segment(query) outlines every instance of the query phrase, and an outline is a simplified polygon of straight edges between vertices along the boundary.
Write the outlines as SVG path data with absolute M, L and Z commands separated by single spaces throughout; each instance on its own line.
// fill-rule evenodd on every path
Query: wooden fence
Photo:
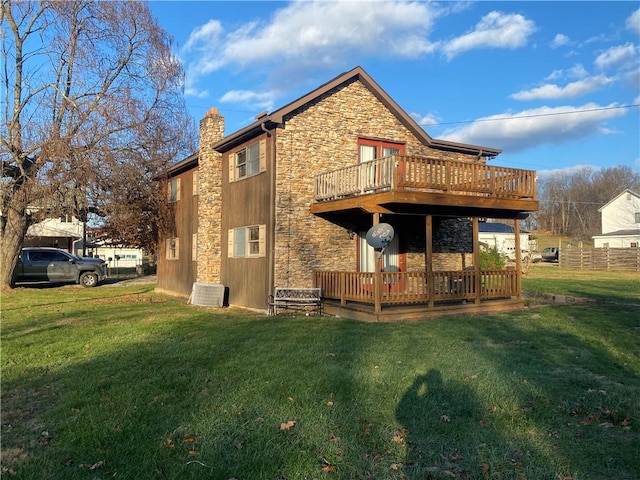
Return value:
M 561 268 L 592 270 L 617 270 L 636 271 L 640 272 L 640 248 L 597 248 L 563 247 L 560 252 L 559 257 L 559 263 Z

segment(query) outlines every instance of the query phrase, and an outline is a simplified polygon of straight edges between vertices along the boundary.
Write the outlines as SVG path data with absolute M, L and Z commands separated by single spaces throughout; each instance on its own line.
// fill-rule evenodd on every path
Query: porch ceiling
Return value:
M 470 195 L 459 195 L 443 193 L 418 191 L 386 191 L 367 195 L 313 203 L 309 209 L 312 213 L 339 224 L 342 217 L 367 213 L 424 215 L 428 214 L 442 216 L 470 216 L 511 219 L 520 218 L 526 218 L 530 212 L 538 210 L 539 202 L 533 199 L 518 199 Z

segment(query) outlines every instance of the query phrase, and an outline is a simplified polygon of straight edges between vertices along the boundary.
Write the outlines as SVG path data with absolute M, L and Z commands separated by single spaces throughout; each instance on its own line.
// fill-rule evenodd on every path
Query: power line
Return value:
M 429 126 L 436 126 L 460 124 L 500 121 L 505 121 L 528 118 L 544 117 L 565 115 L 578 114 L 601 111 L 639 107 L 640 104 L 632 104 L 628 105 L 624 105 L 609 107 L 603 107 L 574 111 L 558 112 L 524 115 L 518 115 L 510 117 L 500 118 L 489 118 L 461 121 L 434 123 L 428 123 L 420 126 L 428 127 Z

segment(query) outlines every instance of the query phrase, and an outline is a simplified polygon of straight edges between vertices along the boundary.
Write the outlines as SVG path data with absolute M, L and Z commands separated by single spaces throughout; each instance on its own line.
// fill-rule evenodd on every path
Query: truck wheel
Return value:
M 91 272 L 85 272 L 83 273 L 82 273 L 79 280 L 80 284 L 84 287 L 92 287 L 96 286 L 98 282 L 98 278 L 96 274 Z

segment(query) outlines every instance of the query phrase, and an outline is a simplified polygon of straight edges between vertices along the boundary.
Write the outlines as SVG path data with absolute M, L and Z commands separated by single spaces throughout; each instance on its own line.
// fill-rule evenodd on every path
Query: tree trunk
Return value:
M 3 220 L 7 221 L 2 227 L 2 231 L 0 237 L 0 290 L 6 290 L 13 287 L 12 277 L 24 240 L 28 227 L 28 221 L 27 208 L 25 203 L 21 198 L 23 192 L 19 191 L 14 193 L 8 205 L 7 211 L 3 213 Z

